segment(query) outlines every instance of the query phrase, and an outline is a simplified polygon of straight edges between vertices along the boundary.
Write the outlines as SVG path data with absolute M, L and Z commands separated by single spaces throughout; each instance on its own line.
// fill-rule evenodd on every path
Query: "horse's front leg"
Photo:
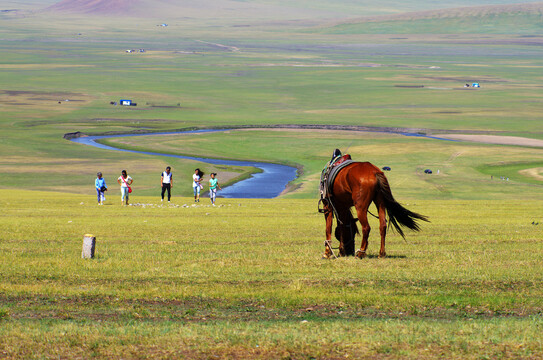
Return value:
M 325 247 L 325 251 L 322 258 L 324 259 L 328 259 L 333 256 L 332 247 L 332 238 L 331 240 L 333 221 L 333 215 L 332 211 L 329 211 L 329 210 L 324 213 L 325 217 L 326 227 L 325 236 L 326 234 Z

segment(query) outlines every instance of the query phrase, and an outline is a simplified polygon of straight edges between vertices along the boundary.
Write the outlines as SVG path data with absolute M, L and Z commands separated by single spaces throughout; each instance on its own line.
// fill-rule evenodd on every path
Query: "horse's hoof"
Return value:
M 379 258 L 386 258 L 386 253 L 381 253 L 383 254 L 379 254 Z
M 325 254 L 323 254 L 321 258 L 322 259 L 326 260 L 330 259 L 330 256 Z
M 366 257 L 366 252 L 364 251 L 358 250 L 356 253 L 356 257 L 362 259 Z

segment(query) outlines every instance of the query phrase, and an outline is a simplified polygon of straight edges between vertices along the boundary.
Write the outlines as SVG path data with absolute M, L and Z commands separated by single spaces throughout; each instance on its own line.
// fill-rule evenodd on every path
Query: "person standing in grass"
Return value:
M 209 192 L 212 205 L 215 206 L 215 202 L 217 190 L 220 189 L 222 190 L 218 182 L 218 179 L 216 178 L 217 174 L 216 173 L 212 173 L 210 174 L 209 187 L 210 187 Z
M 95 181 L 95 186 L 97 193 L 98 205 L 103 205 L 103 201 L 105 201 L 105 191 L 107 191 L 107 186 L 105 180 L 102 176 L 102 172 L 97 172 L 97 177 Z
M 161 200 L 163 203 L 166 190 L 168 194 L 168 202 L 170 202 L 171 196 L 171 189 L 173 186 L 173 179 L 170 166 L 168 166 L 161 176 L 161 185 L 162 189 L 161 196 Z
M 129 194 L 130 186 L 133 182 L 133 180 L 129 175 L 128 177 L 127 172 L 126 170 L 122 170 L 121 176 L 118 178 L 118 182 L 121 187 L 121 205 L 125 205 L 123 204 L 129 205 Z
M 203 179 L 203 177 L 204 173 L 198 168 L 194 170 L 196 171 L 193 175 L 193 182 L 192 184 L 194 192 L 194 196 L 195 202 L 199 202 L 200 192 L 200 190 L 204 187 L 200 184 Z

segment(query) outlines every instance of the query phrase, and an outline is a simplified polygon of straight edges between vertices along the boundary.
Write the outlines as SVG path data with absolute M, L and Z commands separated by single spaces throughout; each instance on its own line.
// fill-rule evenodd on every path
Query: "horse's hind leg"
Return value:
M 367 217 L 367 209 L 368 211 L 367 205 L 363 207 L 356 207 L 357 215 L 361 226 L 362 234 L 362 239 L 361 248 L 357 251 L 356 256 L 359 258 L 363 258 L 366 256 L 366 252 L 368 245 L 368 240 L 371 229 Z
M 381 245 L 379 255 L 381 258 L 386 256 L 385 245 L 386 232 L 387 228 L 386 217 L 386 209 L 384 204 L 385 203 L 381 201 L 378 205 L 378 214 L 380 226 L 379 225 L 381 240 Z

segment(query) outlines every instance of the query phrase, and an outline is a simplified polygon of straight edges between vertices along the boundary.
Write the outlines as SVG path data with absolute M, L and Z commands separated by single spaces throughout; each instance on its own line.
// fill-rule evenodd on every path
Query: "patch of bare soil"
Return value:
M 417 79 L 423 79 L 441 81 L 449 81 L 463 83 L 481 82 L 488 83 L 501 83 L 508 82 L 508 80 L 504 79 L 497 79 L 489 77 L 480 77 L 475 80 L 475 79 L 464 78 L 456 77 L 448 77 L 428 76 L 424 76 L 420 77 L 417 77 Z M 470 87 L 465 89 L 475 89 Z
M 398 127 L 365 126 L 353 125 L 332 125 L 310 124 L 283 124 L 281 125 L 249 125 L 236 127 L 237 130 L 242 129 L 273 129 L 282 130 L 286 129 L 299 130 L 321 130 L 330 131 L 328 130 L 371 132 L 376 132 L 396 134 L 418 134 L 422 135 L 455 134 L 463 134 L 467 132 L 464 130 L 450 130 L 436 129 L 420 128 Z M 478 131 L 469 131 L 474 134 L 496 134 L 496 131 L 487 131 L 482 130 Z
M 205 44 L 222 49 L 233 52 L 238 52 L 240 49 L 234 46 L 232 46 L 216 43 L 209 42 L 201 40 L 195 40 L 198 42 Z
M 476 135 L 454 134 L 444 134 L 439 137 L 450 139 L 482 143 L 504 145 L 524 146 L 531 147 L 543 147 L 543 140 L 534 139 L 522 137 L 505 136 L 489 135 L 482 135 L 484 134 Z
M 543 140 L 521 137 L 493 135 L 498 132 L 492 131 L 471 131 L 472 135 L 466 135 L 464 130 L 448 130 L 417 128 L 385 127 L 357 126 L 343 125 L 272 125 L 267 127 L 263 126 L 254 127 L 250 126 L 244 127 L 246 129 L 270 128 L 281 130 L 285 129 L 302 130 L 321 130 L 328 131 L 332 130 L 370 132 L 378 132 L 396 134 L 419 134 L 425 136 L 439 136 L 439 138 L 455 140 L 477 142 L 481 143 L 505 145 L 536 147 L 543 147 Z
M 536 36 L 534 37 L 514 37 L 510 39 L 489 38 L 473 39 L 465 39 L 457 41 L 451 40 L 450 43 L 465 44 L 480 44 L 503 45 L 514 45 L 537 46 L 543 46 L 543 36 Z
M 79 93 L 57 92 L 24 91 L 4 90 L 0 90 L 0 103 L 11 105 L 30 105 L 35 104 L 38 102 L 49 102 L 53 103 L 62 102 L 86 102 L 85 95 Z
M 143 121 L 147 123 L 165 123 L 170 122 L 170 120 L 162 119 L 145 119 L 145 120 L 134 118 L 94 118 L 89 120 L 87 119 L 82 120 L 81 122 L 87 123 L 88 122 L 96 122 L 101 123 L 99 122 L 110 123 L 126 123 L 141 122 Z
M 164 105 L 150 105 L 150 107 L 155 108 L 163 108 L 170 109 L 174 108 L 181 109 L 185 109 L 180 106 Z
M 506 317 L 525 318 L 540 313 L 541 308 L 514 308 L 495 311 L 484 306 L 478 307 L 458 307 L 448 308 L 438 307 L 430 308 L 426 306 L 419 308 L 385 310 L 380 308 L 351 306 L 328 304 L 307 304 L 291 307 L 279 307 L 248 299 L 230 302 L 212 298 L 191 297 L 177 300 L 157 298 L 151 299 L 127 299 L 105 296 L 50 296 L 38 295 L 18 296 L 0 295 L 0 305 L 9 306 L 10 312 L 4 316 L 14 320 L 27 319 L 99 320 L 104 321 L 128 321 L 136 319 L 157 322 L 200 322 L 219 321 L 279 321 L 303 319 L 310 313 L 313 319 L 357 319 L 361 318 L 390 319 L 413 319 L 418 318 L 451 319 L 468 317 L 479 318 L 502 318 Z
M 83 94 L 78 93 L 60 92 L 51 92 L 29 91 L 24 91 L 4 90 L 0 90 L 0 95 L 13 96 L 39 96 L 44 99 L 51 100 L 65 99 L 71 97 L 83 97 Z
M 540 181 L 543 181 L 543 168 L 539 167 L 541 168 L 536 168 L 526 169 L 519 171 L 520 174 L 524 176 L 530 177 L 536 179 Z

